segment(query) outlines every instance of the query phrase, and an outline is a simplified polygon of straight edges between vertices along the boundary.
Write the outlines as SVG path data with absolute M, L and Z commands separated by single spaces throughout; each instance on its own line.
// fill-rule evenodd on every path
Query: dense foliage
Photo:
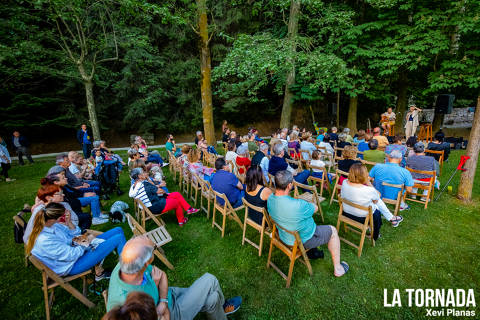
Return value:
M 405 108 L 408 97 L 413 95 L 420 107 L 430 107 L 438 93 L 454 93 L 462 106 L 473 104 L 480 81 L 480 13 L 480 0 L 439 1 L 389 0 L 337 1 L 302 0 L 295 53 L 289 50 L 290 41 L 287 36 L 290 2 L 285 0 L 207 1 L 209 25 L 213 80 L 212 87 L 216 122 L 224 118 L 240 125 L 268 118 L 278 121 L 282 105 L 286 76 L 293 60 L 296 68 L 295 84 L 290 89 L 294 94 L 294 110 L 321 101 L 314 105 L 324 107 L 333 102 L 338 91 L 342 94 L 342 111 L 345 115 L 349 100 L 357 96 L 359 121 L 374 112 L 381 113 L 386 106 L 397 106 L 398 112 Z M 0 94 L 2 105 L 0 112 L 0 130 L 35 127 L 72 127 L 88 119 L 84 86 L 76 66 L 72 64 L 62 47 L 54 16 L 58 13 L 68 20 L 68 14 L 55 9 L 65 3 L 86 20 L 96 21 L 90 7 L 100 2 L 107 6 L 118 43 L 118 60 L 98 65 L 93 76 L 95 104 L 102 129 L 153 131 L 179 131 L 201 128 L 199 37 L 195 32 L 197 18 L 195 1 L 180 0 L 158 1 L 129 0 L 115 1 L 107 0 L 43 1 L 5 0 L 0 7 Z M 112 54 L 112 49 L 92 40 L 88 45 L 107 56 Z

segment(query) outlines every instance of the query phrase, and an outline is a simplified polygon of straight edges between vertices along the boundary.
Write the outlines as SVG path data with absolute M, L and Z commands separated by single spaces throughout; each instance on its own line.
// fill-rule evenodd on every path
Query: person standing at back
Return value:
M 30 144 L 28 140 L 27 140 L 25 136 L 21 135 L 19 131 L 14 131 L 13 133 L 12 142 L 16 152 L 17 152 L 19 163 L 19 165 L 24 166 L 23 155 L 27 156 L 28 161 L 32 164 L 34 162 L 31 156 L 28 148 Z
M 82 146 L 82 150 L 84 155 L 84 158 L 87 159 L 90 157 L 92 148 L 92 136 L 88 129 L 87 128 L 86 124 L 82 124 L 80 129 L 77 132 L 77 139 L 81 146 Z
M 417 128 L 419 124 L 419 114 L 422 110 L 418 108 L 414 105 L 410 105 L 409 111 L 406 115 L 406 120 L 405 129 L 406 139 L 410 138 L 411 136 L 415 136 Z

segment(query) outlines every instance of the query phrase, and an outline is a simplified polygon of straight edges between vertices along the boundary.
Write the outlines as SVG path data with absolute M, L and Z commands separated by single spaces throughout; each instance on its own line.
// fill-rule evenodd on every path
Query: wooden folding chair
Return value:
M 275 188 L 275 176 L 269 173 L 268 172 L 269 184 L 268 182 L 268 187 L 272 189 L 273 190 L 275 190 L 276 186 Z
M 358 249 L 357 257 L 360 257 L 362 253 L 365 237 L 369 238 L 371 240 L 372 246 L 375 246 L 375 241 L 373 238 L 374 227 L 373 226 L 373 215 L 371 206 L 367 207 L 361 206 L 350 201 L 345 199 L 343 199 L 339 195 L 339 214 L 337 224 L 337 232 L 339 232 L 342 221 L 344 224 L 344 230 L 346 234 L 350 230 L 360 235 L 360 243 L 361 244 L 357 245 L 350 241 L 344 238 L 339 236 L 340 240 L 344 242 L 353 247 Z M 364 223 L 363 224 L 347 217 L 343 215 L 343 204 L 346 204 L 357 209 L 362 210 L 367 212 Z M 370 226 L 370 235 L 365 234 Z
M 284 228 L 279 225 L 271 218 L 272 228 L 272 234 L 267 262 L 267 268 L 272 266 L 274 270 L 278 272 L 286 281 L 286 287 L 289 288 L 291 281 L 293 272 L 293 268 L 296 260 L 301 257 L 300 261 L 306 265 L 310 276 L 313 274 L 312 268 L 301 239 L 297 231 L 291 231 Z M 273 246 L 279 249 L 289 258 L 290 262 L 288 272 L 288 276 L 280 270 L 280 268 L 271 261 L 272 256 Z M 278 231 L 280 230 L 293 236 L 295 239 L 293 246 L 290 246 L 286 244 L 280 239 Z
M 365 165 L 367 169 L 367 171 L 370 171 L 372 167 L 373 168 L 376 164 L 379 164 L 376 162 L 369 161 L 362 159 L 361 158 L 361 163 Z
M 33 265 L 42 273 L 42 288 L 45 302 L 46 318 L 48 320 L 50 319 L 50 313 L 54 298 L 54 287 L 60 286 L 89 308 L 95 307 L 95 304 L 87 298 L 87 281 L 86 276 L 92 273 L 91 269 L 76 275 L 61 277 L 43 263 L 33 255 L 29 255 L 28 258 Z M 83 290 L 81 293 L 69 283 L 77 278 L 81 278 L 83 282 Z
M 331 194 L 330 185 L 330 183 L 328 179 L 328 175 L 327 170 L 323 167 L 319 167 L 309 164 L 308 163 L 307 168 L 307 169 L 312 171 L 313 173 L 313 169 L 322 171 L 322 178 L 320 178 L 310 175 L 307 180 L 308 181 L 312 181 L 314 185 L 318 185 L 319 189 L 320 187 L 320 192 L 317 191 L 320 196 L 323 196 L 324 185 L 325 187 L 325 184 L 330 195 Z
M 228 160 L 226 161 L 229 166 L 230 164 L 231 172 L 236 175 L 238 174 L 238 171 L 236 161 Z
M 158 227 L 153 230 L 147 232 L 131 215 L 127 213 L 126 215 L 128 223 L 134 235 L 138 236 L 141 235 L 148 237 L 155 245 L 154 253 L 169 269 L 173 270 L 175 268 L 173 266 L 166 257 L 164 250 L 160 247 L 169 242 L 173 240 L 172 239 L 166 228 L 165 224 L 161 218 L 158 219 L 154 216 L 151 217 L 157 225 Z
M 13 216 L 14 223 L 18 226 L 23 229 L 25 229 L 26 225 L 24 220 L 22 219 L 24 214 L 23 210 L 19 212 Z M 28 266 L 28 255 L 26 249 L 26 245 L 24 242 L 24 252 L 25 266 Z
M 134 203 L 135 213 L 136 219 L 139 219 L 142 227 L 144 230 L 145 228 L 146 221 L 151 219 L 151 217 L 155 217 L 155 216 L 150 210 L 150 209 L 146 207 L 140 199 L 134 199 Z
M 302 163 L 300 160 L 286 159 L 285 159 L 288 164 L 291 165 L 297 166 L 297 170 L 301 171 L 303 170 Z
M 201 192 L 200 197 L 200 208 L 207 213 L 207 219 L 209 219 L 210 208 L 210 204 L 214 201 L 215 196 L 209 182 L 201 178 L 200 179 Z M 207 206 L 206 208 L 203 204 L 204 198 L 207 202 Z
M 222 238 L 224 237 L 226 221 L 227 216 L 237 222 L 241 228 L 243 228 L 243 224 L 237 215 L 237 211 L 244 209 L 244 204 L 236 208 L 233 208 L 228 199 L 224 193 L 219 193 L 212 189 L 215 196 L 214 203 L 212 223 L 212 228 L 216 227 L 221 230 L 221 234 Z M 216 213 L 216 209 L 222 214 L 223 218 L 222 223 L 222 227 L 215 221 Z M 221 205 L 217 202 L 219 198 L 223 200 L 225 204 Z
M 322 211 L 321 203 L 326 199 L 318 195 L 317 190 L 315 186 L 313 186 L 302 184 L 294 180 L 293 179 L 294 193 L 294 198 L 299 199 L 301 199 L 314 204 L 318 207 L 320 215 L 321 215 L 322 222 L 324 222 L 323 209 Z M 304 191 L 304 192 L 300 194 L 299 189 L 300 188 L 310 191 L 311 192 Z
M 197 203 L 197 201 L 199 190 L 201 194 L 201 190 L 200 177 L 194 172 L 192 173 L 191 174 L 191 184 L 190 188 L 191 192 L 190 198 L 194 201 L 195 207 Z
M 252 205 L 244 199 L 242 199 L 245 207 L 245 215 L 244 219 L 242 241 L 242 246 L 246 241 L 254 247 L 258 249 L 260 257 L 262 253 L 264 234 L 265 234 L 271 238 L 271 231 L 272 229 L 271 220 L 265 208 Z M 252 227 L 260 233 L 260 240 L 258 244 L 254 242 L 246 237 L 246 233 L 247 225 Z M 248 217 L 249 210 L 254 210 L 263 214 L 262 224 L 260 225 Z
M 191 179 L 191 174 L 188 168 L 183 168 L 182 166 L 182 172 L 181 189 L 182 193 L 184 193 L 187 199 L 190 195 Z
M 429 156 L 433 156 L 436 160 L 438 157 L 439 169 L 439 176 L 441 176 L 441 174 L 444 162 L 444 150 L 439 151 L 435 150 L 425 149 L 425 154 Z M 437 156 L 435 155 L 439 155 Z
M 102 296 L 104 300 L 105 305 L 105 309 L 107 309 L 108 299 L 108 289 L 106 289 L 102 291 Z
M 404 190 L 405 188 L 404 184 L 391 184 L 386 182 L 382 182 L 382 187 L 387 187 L 398 188 L 399 190 L 396 199 L 391 199 L 383 197 L 382 196 L 382 200 L 385 204 L 389 204 L 394 205 L 394 215 L 397 216 L 399 211 L 401 202 L 402 202 Z
M 288 148 L 288 152 L 290 156 L 291 156 L 293 160 L 300 160 L 301 156 L 300 158 L 299 152 L 298 154 L 295 148 Z
M 299 151 L 300 161 L 301 161 L 303 166 L 306 166 L 309 161 L 310 161 L 310 157 L 306 158 L 304 156 L 305 154 L 309 154 L 310 156 L 310 154 L 309 150 L 301 149 L 299 149 Z
M 416 182 L 412 188 L 417 188 L 417 193 L 412 192 L 408 192 L 408 191 L 404 193 L 404 201 L 408 200 L 424 204 L 424 209 L 427 209 L 429 201 L 433 201 L 434 195 L 434 187 L 436 175 L 436 171 L 426 171 L 416 170 L 406 167 L 406 169 L 412 173 L 422 174 L 431 176 L 430 177 L 429 181 L 421 182 Z M 419 190 L 427 190 L 427 195 L 423 195 Z M 417 198 L 417 195 L 421 197 L 419 201 Z M 414 198 L 409 197 L 413 196 Z M 421 199 L 425 198 L 425 200 Z
M 338 169 L 336 169 L 336 178 L 334 186 L 331 193 L 330 203 L 331 205 L 333 201 L 338 202 L 338 201 L 339 200 L 335 199 L 335 195 L 338 195 L 340 190 L 341 190 L 341 186 L 339 183 L 340 180 L 342 175 L 348 177 L 348 173 Z

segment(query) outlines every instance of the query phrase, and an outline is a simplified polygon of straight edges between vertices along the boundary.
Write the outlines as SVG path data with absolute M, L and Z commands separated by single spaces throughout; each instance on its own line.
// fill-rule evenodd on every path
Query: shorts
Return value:
M 329 225 L 317 225 L 313 236 L 303 244 L 306 250 L 312 249 L 324 244 L 328 243 L 331 237 L 332 233 L 332 227 Z

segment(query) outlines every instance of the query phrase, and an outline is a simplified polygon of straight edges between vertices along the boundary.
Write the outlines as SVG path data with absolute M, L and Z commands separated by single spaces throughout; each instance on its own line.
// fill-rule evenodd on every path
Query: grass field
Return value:
M 480 173 L 477 167 L 477 181 L 474 188 L 474 198 L 471 204 L 465 205 L 446 193 L 426 210 L 419 204 L 411 204 L 411 210 L 402 213 L 405 219 L 399 227 L 394 229 L 386 223 L 382 228 L 382 237 L 373 249 L 366 241 L 362 258 L 357 258 L 355 249 L 342 244 L 342 259 L 350 264 L 350 272 L 342 278 L 335 278 L 329 253 L 325 248 L 325 259 L 313 261 L 313 277 L 309 276 L 306 267 L 299 262 L 295 266 L 291 288 L 286 289 L 284 280 L 274 271 L 266 268 L 269 240 L 265 244 L 263 257 L 258 257 L 258 252 L 251 246 L 241 246 L 241 230 L 233 220 L 227 221 L 227 230 L 223 240 L 218 229 L 212 229 L 210 220 L 203 214 L 191 217 L 187 225 L 180 229 L 172 212 L 162 216 L 174 240 L 163 247 L 169 260 L 176 268 L 171 272 L 156 258 L 154 264 L 167 271 L 170 286 L 187 286 L 205 272 L 213 273 L 219 280 L 226 296 L 241 295 L 245 301 L 242 307 L 231 319 L 415 319 L 425 317 L 426 309 L 413 307 L 384 308 L 384 287 L 391 292 L 395 287 L 403 291 L 408 288 L 473 288 L 479 304 L 480 262 Z M 14 242 L 12 231 L 13 225 L 12 216 L 26 203 L 32 204 L 41 178 L 53 164 L 53 159 L 45 159 L 24 167 L 14 166 L 10 173 L 17 181 L 10 183 L 0 182 L 0 230 L 2 237 L 0 268 L 2 277 L 0 289 L 0 313 L 4 319 L 44 319 L 45 315 L 40 273 L 32 266 L 24 267 L 23 246 Z M 98 305 L 93 309 L 88 309 L 60 287 L 56 292 L 56 297 L 52 312 L 54 318 L 71 319 L 99 319 L 106 309 L 102 298 L 92 293 L 88 296 Z M 461 153 L 455 150 L 444 167 L 441 181 L 445 182 L 457 164 Z M 326 223 L 335 225 L 338 213 L 338 205 L 323 206 Z M 276 251 L 274 258 L 285 271 L 288 265 L 287 259 Z M 113 197 L 104 208 L 107 212 L 112 201 L 121 200 L 133 205 L 126 192 L 122 197 Z M 124 172 L 121 177 L 121 189 L 127 191 L 129 187 L 129 176 Z M 179 191 L 165 168 L 169 190 Z M 107 267 L 115 265 L 117 257 L 111 255 L 106 262 Z M 132 234 L 126 223 L 122 225 L 128 239 Z M 458 186 L 459 174 L 452 183 L 454 194 Z M 110 223 L 101 226 L 100 230 L 106 230 L 114 226 Z M 100 285 L 107 286 L 109 282 L 103 281 Z M 78 289 L 82 283 L 73 283 Z M 477 306 L 476 313 L 478 318 L 480 310 Z M 402 303 L 406 299 L 402 292 Z

